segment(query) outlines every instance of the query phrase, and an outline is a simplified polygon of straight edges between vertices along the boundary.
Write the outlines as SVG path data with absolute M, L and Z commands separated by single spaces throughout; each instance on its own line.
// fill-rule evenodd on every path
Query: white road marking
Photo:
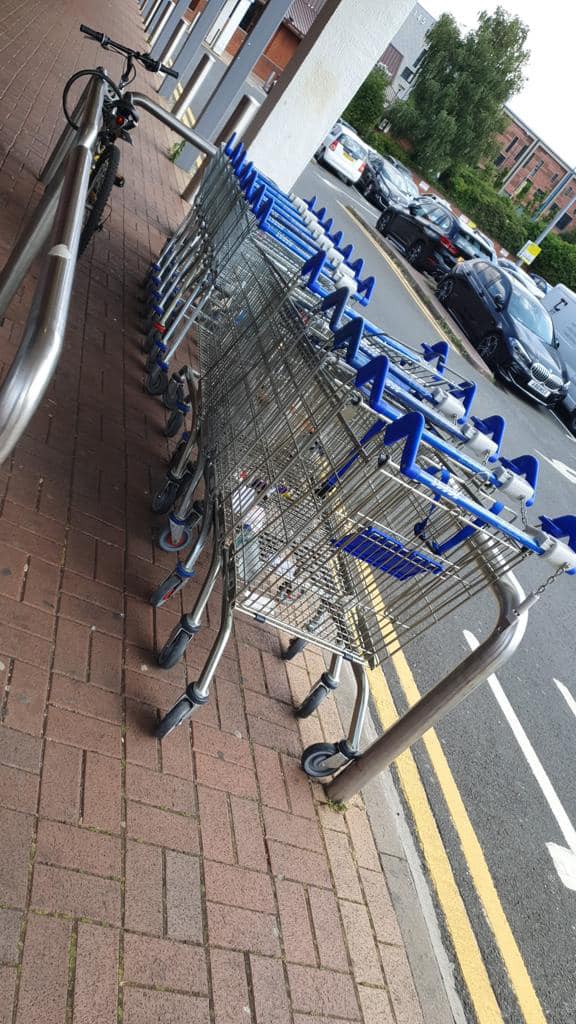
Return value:
M 554 682 L 563 696 L 568 706 L 576 718 L 576 701 L 572 694 L 566 685 L 554 678 Z
M 576 470 L 557 459 L 551 459 L 539 450 L 535 449 L 536 454 L 538 455 L 546 461 L 571 483 L 576 484 Z
M 553 815 L 568 848 L 550 842 L 546 845 L 560 879 L 566 888 L 576 892 L 576 831 L 524 729 L 519 720 L 497 677 L 494 674 L 488 677 L 488 682 L 495 698 L 501 709 Z M 476 650 L 480 643 L 469 630 L 464 630 L 464 637 L 472 650 Z

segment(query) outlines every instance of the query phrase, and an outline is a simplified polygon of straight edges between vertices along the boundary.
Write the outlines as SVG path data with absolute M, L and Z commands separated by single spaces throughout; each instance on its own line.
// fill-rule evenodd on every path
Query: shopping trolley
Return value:
M 486 466 L 479 481 L 464 469 L 458 449 L 449 447 L 428 430 L 422 412 L 391 409 L 385 397 L 390 361 L 381 353 L 357 367 L 358 346 L 348 345 L 342 353 L 340 329 L 333 323 L 331 348 L 325 345 L 325 316 L 303 318 L 292 288 L 252 239 L 236 272 L 233 310 L 222 331 L 199 331 L 200 370 L 203 477 L 210 491 L 203 513 L 213 540 L 211 563 L 191 613 L 184 615 L 159 654 L 159 663 L 168 668 L 179 659 L 201 627 L 204 610 L 220 576 L 222 580 L 221 622 L 206 662 L 197 679 L 157 727 L 161 738 L 205 702 L 236 614 L 244 614 L 289 633 L 298 641 L 311 642 L 331 655 L 330 667 L 299 710 L 307 715 L 337 683 L 345 660 L 351 664 L 358 688 L 349 737 L 337 743 L 307 749 L 302 762 L 306 772 L 321 778 L 357 756 L 368 697 L 366 667 L 382 662 L 533 553 L 557 572 L 576 573 L 576 518 L 544 519 L 536 530 L 503 515 L 504 505 L 486 485 Z

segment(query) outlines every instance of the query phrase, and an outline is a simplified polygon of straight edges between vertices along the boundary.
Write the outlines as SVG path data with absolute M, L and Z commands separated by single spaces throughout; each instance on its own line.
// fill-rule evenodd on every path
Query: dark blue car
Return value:
M 563 400 L 569 386 L 568 372 L 559 352 L 551 318 L 538 299 L 532 296 L 520 283 L 504 270 L 480 258 L 461 263 L 442 279 L 437 288 L 437 297 L 451 312 L 484 360 L 496 375 L 540 404 L 553 407 Z

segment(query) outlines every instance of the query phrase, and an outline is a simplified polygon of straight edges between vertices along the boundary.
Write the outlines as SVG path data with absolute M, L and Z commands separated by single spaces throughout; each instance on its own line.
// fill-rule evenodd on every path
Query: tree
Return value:
M 375 67 L 370 73 L 346 108 L 342 116 L 347 121 L 356 129 L 360 136 L 365 136 L 382 121 L 384 109 L 385 91 L 389 81 L 389 77 L 384 70 Z
M 395 102 L 384 112 L 394 134 L 408 139 L 414 147 L 414 156 L 427 174 L 437 174 L 460 163 L 475 166 L 491 152 L 494 137 L 504 126 L 503 106 L 523 83 L 523 69 L 529 55 L 525 47 L 528 29 L 520 20 L 498 7 L 494 14 L 480 13 L 478 27 L 463 35 L 454 18 L 447 14 L 442 15 L 429 32 L 427 38 L 428 46 L 414 86 L 407 100 Z

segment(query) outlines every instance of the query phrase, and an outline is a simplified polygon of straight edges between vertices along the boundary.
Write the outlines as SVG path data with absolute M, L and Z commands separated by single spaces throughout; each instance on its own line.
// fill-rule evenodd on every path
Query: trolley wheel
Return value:
M 163 739 L 168 736 L 171 732 L 185 721 L 192 714 L 194 707 L 186 697 L 182 697 L 160 721 L 156 727 L 154 734 L 157 739 Z
M 309 717 L 320 705 L 327 696 L 328 692 L 327 688 L 322 684 L 318 684 L 308 695 L 295 710 L 295 716 L 301 719 Z
M 177 495 L 180 488 L 180 481 L 166 480 L 164 483 L 153 496 L 151 504 L 152 511 L 158 514 L 166 514 L 171 510 Z
M 321 743 L 317 743 L 310 746 L 304 750 L 301 760 L 301 767 L 308 776 L 314 778 L 324 778 L 333 774 L 335 769 L 325 765 L 326 761 L 337 753 L 339 748 L 336 744 Z
M 166 371 L 155 368 L 152 372 L 148 374 L 145 384 L 145 388 L 148 394 L 155 396 L 163 394 L 168 384 L 168 376 Z
M 78 249 L 78 256 L 82 255 L 96 231 L 100 229 L 102 215 L 114 185 L 120 159 L 120 150 L 114 145 L 108 145 L 91 170 L 87 197 L 87 201 L 91 205 L 86 208 L 85 217 Z
M 183 581 L 176 573 L 172 572 L 152 593 L 149 598 L 149 603 L 154 607 L 160 607 L 166 603 L 183 585 Z
M 187 443 L 187 439 L 181 439 L 171 455 L 169 461 L 169 467 L 171 471 L 173 471 Z M 193 473 L 195 468 L 195 463 L 188 463 L 186 471 Z
M 184 421 L 184 414 L 178 409 L 174 409 L 168 418 L 163 432 L 165 437 L 173 437 L 179 433 Z
M 157 656 L 157 661 L 159 666 L 165 669 L 169 669 L 175 666 L 183 657 L 188 645 L 192 639 L 192 635 L 182 628 L 181 625 L 177 625 L 165 645 L 159 652 Z
M 171 538 L 171 531 L 170 527 L 166 527 L 160 534 L 158 538 L 158 544 L 161 550 L 171 553 L 178 552 L 189 545 L 192 535 L 191 530 L 186 527 L 183 528 L 182 537 L 178 542 L 174 543 Z
M 157 360 L 159 352 L 158 347 L 156 341 L 148 351 L 148 355 L 145 364 L 145 368 L 148 374 L 153 374 L 157 367 Z
M 157 330 L 151 329 L 146 335 L 141 345 L 142 352 L 146 354 L 150 353 L 162 339 L 163 335 Z
M 182 382 L 179 381 L 172 377 L 164 394 L 162 400 L 165 407 L 169 410 L 175 410 L 178 403 L 184 399 L 184 388 Z
M 304 650 L 308 642 L 301 638 L 292 638 L 287 649 L 282 651 L 281 656 L 282 660 L 291 660 Z

